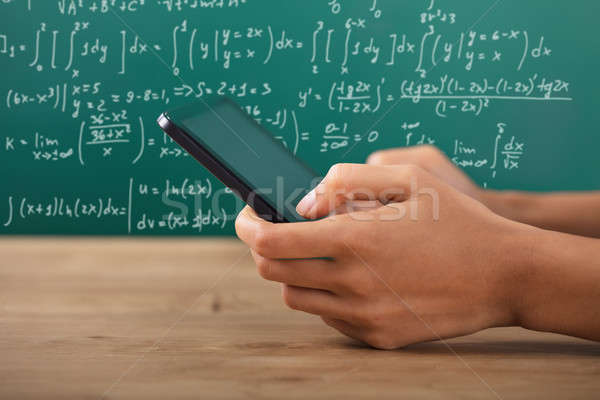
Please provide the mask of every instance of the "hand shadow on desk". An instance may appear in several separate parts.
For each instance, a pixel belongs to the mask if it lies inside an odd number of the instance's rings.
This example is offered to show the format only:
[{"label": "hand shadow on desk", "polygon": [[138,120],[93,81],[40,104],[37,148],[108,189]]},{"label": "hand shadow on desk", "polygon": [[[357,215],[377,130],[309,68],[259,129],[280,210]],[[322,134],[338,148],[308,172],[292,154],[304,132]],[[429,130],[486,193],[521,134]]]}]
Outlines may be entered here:
[{"label": "hand shadow on desk", "polygon": [[[600,357],[600,343],[585,341],[570,343],[542,339],[538,341],[517,339],[513,340],[491,340],[477,339],[477,341],[467,342],[456,342],[449,340],[446,343],[455,351],[460,355],[531,355],[535,354],[544,355],[569,355],[571,356]],[[440,341],[433,341],[412,345],[391,351],[419,355],[452,354],[447,346]],[[365,344],[349,338],[338,338],[333,345],[342,347],[360,349],[371,349],[374,351],[379,351]]]}]

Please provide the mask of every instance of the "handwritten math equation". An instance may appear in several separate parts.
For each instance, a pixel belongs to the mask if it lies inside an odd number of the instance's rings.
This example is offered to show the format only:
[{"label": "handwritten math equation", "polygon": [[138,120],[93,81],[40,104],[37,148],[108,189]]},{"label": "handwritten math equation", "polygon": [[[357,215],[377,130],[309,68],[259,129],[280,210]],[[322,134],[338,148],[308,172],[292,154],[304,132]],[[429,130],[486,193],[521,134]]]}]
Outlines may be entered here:
[{"label": "handwritten math equation", "polygon": [[[5,0],[0,2],[0,62],[7,71],[0,84],[0,113],[12,117],[17,128],[0,133],[1,158],[26,166],[30,171],[59,169],[61,174],[90,174],[113,189],[108,196],[100,183],[97,194],[58,185],[55,191],[22,191],[7,186],[0,199],[4,229],[63,220],[84,225],[107,219],[126,234],[175,232],[185,234],[231,230],[235,210],[208,206],[220,184],[198,168],[196,177],[180,178],[177,173],[153,177],[151,172],[189,169],[190,157],[155,125],[156,118],[163,110],[211,96],[227,96],[236,100],[248,114],[274,134],[289,150],[307,160],[348,161],[351,155],[384,147],[434,144],[443,149],[455,164],[466,170],[486,171],[486,184],[492,184],[498,175],[516,174],[529,151],[525,133],[501,111],[509,104],[565,104],[574,101],[572,77],[558,75],[550,68],[560,49],[554,47],[552,33],[511,24],[510,20],[491,29],[467,19],[451,0],[418,0],[407,7],[388,0],[316,0],[306,5],[293,1],[276,4],[255,0]],[[481,129],[473,141],[472,125]],[[218,195],[233,198],[226,190]],[[28,24],[12,22],[24,18]]]}]

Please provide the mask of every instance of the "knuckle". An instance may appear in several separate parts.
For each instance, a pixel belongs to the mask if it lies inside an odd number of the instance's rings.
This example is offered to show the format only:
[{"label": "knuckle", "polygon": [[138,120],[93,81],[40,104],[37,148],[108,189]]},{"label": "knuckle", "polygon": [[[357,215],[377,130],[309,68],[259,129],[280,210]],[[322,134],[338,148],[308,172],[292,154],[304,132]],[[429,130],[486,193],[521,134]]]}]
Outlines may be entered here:
[{"label": "knuckle", "polygon": [[436,155],[440,154],[440,153],[439,149],[435,146],[430,144],[425,144],[427,145],[422,145],[418,148],[421,153],[431,155]]},{"label": "knuckle", "polygon": [[356,306],[348,309],[347,312],[347,319],[355,325],[362,327],[370,327],[370,317],[365,307]]},{"label": "knuckle", "polygon": [[408,175],[413,176],[417,175],[421,172],[421,168],[419,165],[415,164],[410,164],[406,165],[405,171]]},{"label": "knuckle", "polygon": [[387,322],[392,319],[390,314],[386,312],[384,308],[374,305],[376,306],[372,306],[369,312],[369,327],[377,331],[382,331],[385,327]]},{"label": "knuckle", "polygon": [[358,282],[353,284],[351,288],[352,293],[357,296],[360,297],[364,298],[369,297],[370,293],[371,295],[372,290],[371,286],[368,281],[360,281]]},{"label": "knuckle", "polygon": [[361,272],[357,271],[353,271],[344,274],[344,277],[340,280],[340,284],[344,289],[348,291],[352,294],[358,297],[367,297],[371,293],[371,289],[370,285],[367,280]]},{"label": "knuckle", "polygon": [[421,173],[423,169],[419,166],[415,164],[406,164],[398,167],[399,168],[399,172],[400,178],[404,181],[406,181],[412,178],[418,177]]},{"label": "knuckle", "polygon": [[363,339],[365,343],[377,349],[384,350],[391,350],[397,347],[394,342],[392,338],[391,338],[383,332],[378,330],[373,330],[365,335]]},{"label": "knuckle", "polygon": [[271,260],[265,258],[260,256],[258,256],[255,260],[257,267],[258,272],[261,277],[268,280],[271,280],[272,276],[272,264]]},{"label": "knuckle", "polygon": [[440,158],[442,154],[440,150],[436,147],[432,145],[423,145],[418,147],[417,152],[418,157],[420,160],[421,165],[426,165],[435,161]]},{"label": "knuckle", "polygon": [[329,282],[331,289],[334,293],[344,293],[353,294],[354,290],[353,288],[354,284],[351,280],[344,276],[340,276],[333,279]]},{"label": "knuckle", "polygon": [[297,297],[294,290],[290,287],[286,285],[285,285],[282,292],[282,297],[284,302],[287,307],[293,310],[298,310],[300,309],[300,305]]},{"label": "knuckle", "polygon": [[334,165],[330,168],[326,177],[325,183],[330,187],[334,189],[340,189],[344,188],[346,180],[350,173],[352,169],[352,164],[339,163]]},{"label": "knuckle", "polygon": [[384,165],[389,163],[389,158],[388,152],[384,151],[376,151],[369,156],[367,160],[367,164],[378,165]]},{"label": "knuckle", "polygon": [[361,327],[367,331],[379,332],[384,331],[389,322],[390,316],[381,310],[370,305],[371,301],[367,302],[361,302],[366,305],[352,308],[349,312],[348,318],[351,319],[354,324]]},{"label": "knuckle", "polygon": [[262,256],[267,256],[272,248],[273,242],[274,239],[270,229],[263,225],[261,225],[256,231],[254,236],[253,247],[258,254]]}]

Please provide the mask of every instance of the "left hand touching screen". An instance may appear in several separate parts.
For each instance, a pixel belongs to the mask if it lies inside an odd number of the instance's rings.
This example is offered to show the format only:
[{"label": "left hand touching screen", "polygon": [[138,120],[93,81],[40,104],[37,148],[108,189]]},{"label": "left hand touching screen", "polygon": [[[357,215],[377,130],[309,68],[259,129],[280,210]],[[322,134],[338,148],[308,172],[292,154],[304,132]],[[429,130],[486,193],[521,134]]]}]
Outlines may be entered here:
[{"label": "left hand touching screen", "polygon": [[[296,208],[300,214],[315,221],[274,225],[260,218],[248,206],[241,212],[236,222],[237,235],[249,245],[261,276],[269,280],[283,283],[283,299],[293,309],[318,315],[329,325],[343,333],[377,348],[391,349],[414,343],[469,334],[489,327],[513,325],[518,318],[519,285],[526,270],[528,232],[534,228],[498,216],[476,200],[464,194],[423,169],[410,165],[383,166],[352,164],[338,164],[332,168],[322,182]],[[372,201],[370,208],[354,209],[354,201]],[[521,243],[518,250],[512,249],[515,242]],[[343,207],[344,213],[333,213]]]}]

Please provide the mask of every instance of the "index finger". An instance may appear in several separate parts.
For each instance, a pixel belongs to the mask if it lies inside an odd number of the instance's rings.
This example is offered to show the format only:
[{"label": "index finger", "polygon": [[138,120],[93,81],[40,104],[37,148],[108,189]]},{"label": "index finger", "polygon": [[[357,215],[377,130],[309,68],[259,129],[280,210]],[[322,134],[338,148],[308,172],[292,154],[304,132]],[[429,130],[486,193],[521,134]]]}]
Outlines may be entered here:
[{"label": "index finger", "polygon": [[426,169],[432,159],[436,158],[443,155],[439,149],[431,145],[420,145],[418,146],[397,148],[382,150],[372,153],[365,162],[370,165],[380,165],[414,164]]},{"label": "index finger", "polygon": [[331,168],[326,176],[317,187],[307,194],[300,202],[297,207],[298,213],[307,218],[319,218],[327,215],[340,206],[352,200],[375,200],[385,204],[391,202],[402,202],[409,198],[416,187],[417,177],[422,175],[422,171],[418,166],[407,165],[380,166],[356,164],[336,164]]},{"label": "index finger", "polygon": [[326,219],[308,222],[280,223],[275,224],[260,218],[252,208],[246,206],[240,213],[236,220],[236,232],[239,238],[260,255],[266,258],[277,259],[324,258],[328,257],[332,258],[340,252],[342,246],[336,238],[341,228],[339,219]]}]

